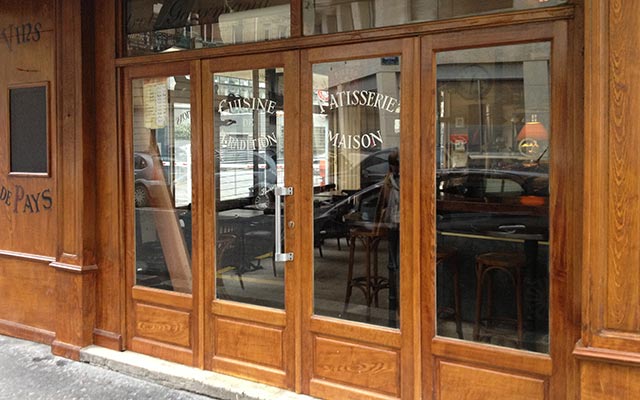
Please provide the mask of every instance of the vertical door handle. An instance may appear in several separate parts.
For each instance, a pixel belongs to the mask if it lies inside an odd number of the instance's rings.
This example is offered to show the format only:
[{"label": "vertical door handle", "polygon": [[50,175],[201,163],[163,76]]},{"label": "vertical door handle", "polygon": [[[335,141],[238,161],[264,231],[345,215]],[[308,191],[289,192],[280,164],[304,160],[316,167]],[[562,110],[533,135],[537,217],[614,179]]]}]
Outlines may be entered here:
[{"label": "vertical door handle", "polygon": [[281,205],[281,198],[285,196],[289,196],[293,194],[293,187],[282,187],[276,186],[275,191],[275,253],[274,257],[276,262],[292,261],[294,257],[294,253],[286,253],[282,251],[282,228]]}]

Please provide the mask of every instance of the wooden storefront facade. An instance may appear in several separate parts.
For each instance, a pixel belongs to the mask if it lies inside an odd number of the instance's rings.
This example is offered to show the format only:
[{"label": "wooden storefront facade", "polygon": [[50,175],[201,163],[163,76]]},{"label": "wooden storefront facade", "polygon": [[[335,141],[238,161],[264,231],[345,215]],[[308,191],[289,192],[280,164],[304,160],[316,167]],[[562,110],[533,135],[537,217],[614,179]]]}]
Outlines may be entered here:
[{"label": "wooden storefront facade", "polygon": [[[52,353],[77,360],[81,348],[93,344],[116,350],[129,350],[195,367],[233,375],[322,398],[423,399],[628,399],[640,397],[640,253],[638,247],[639,158],[631,145],[640,140],[635,112],[640,112],[640,96],[632,92],[639,81],[640,4],[630,0],[571,1],[552,6],[317,35],[304,30],[306,1],[291,0],[289,38],[138,56],[127,44],[127,2],[63,0],[33,1],[0,1],[1,56],[0,81],[0,236],[0,333],[52,345]],[[440,318],[440,272],[444,244],[454,244],[459,258],[466,251],[481,251],[461,240],[486,240],[486,232],[464,233],[441,222],[457,212],[433,193],[447,185],[442,170],[444,149],[472,148],[473,125],[466,121],[476,117],[482,135],[500,114],[506,122],[500,145],[514,151],[529,117],[538,115],[554,132],[539,140],[548,146],[526,162],[545,160],[546,174],[518,173],[544,179],[546,194],[541,201],[525,187],[514,213],[546,217],[545,233],[500,232],[502,250],[535,242],[535,257],[544,263],[542,318],[518,307],[518,326],[507,342],[484,343],[478,332],[483,289],[473,271],[459,271],[461,298],[450,292],[458,325]],[[396,225],[399,267],[365,282],[351,276],[353,265],[362,262],[354,248],[367,247],[366,266],[378,262],[378,245],[393,258],[391,227],[381,237],[357,223],[337,237],[318,229],[319,187],[328,187],[329,169],[314,136],[321,131],[335,147],[354,148],[348,129],[359,132],[357,148],[389,141],[386,164],[399,156],[403,179]],[[228,243],[251,247],[263,230],[225,230],[224,224],[268,207],[260,202],[248,205],[235,198],[222,199],[222,166],[240,126],[248,127],[255,136],[234,143],[277,144],[273,177],[293,190],[261,195],[278,214],[283,211],[286,223],[267,236],[282,238],[291,260],[270,244],[261,260],[224,260],[225,265],[246,263],[246,269],[219,268]],[[158,197],[154,213],[135,192],[143,166],[161,158],[141,152],[142,143],[165,151],[184,151],[189,164],[186,206],[177,207],[177,186]],[[188,142],[166,143],[157,110],[149,121],[146,97],[160,78],[173,107],[190,120]],[[151,258],[143,260],[147,221],[157,228],[161,246],[148,254],[163,254],[168,267],[169,291],[153,281]],[[510,93],[500,112],[484,103],[479,107],[465,96],[483,93],[483,81],[458,79],[468,73],[503,77],[484,92],[488,99],[501,91]],[[321,284],[322,272],[334,255],[345,262],[338,292]],[[370,127],[337,99],[340,90],[352,101],[377,109]],[[487,53],[506,61],[498,66],[466,69]],[[537,105],[514,121],[508,102]],[[256,123],[232,112],[234,98],[245,106]],[[347,195],[358,194],[366,177],[359,168],[356,181]],[[152,173],[179,178],[172,163]],[[30,158],[22,153],[36,142],[45,150]],[[247,92],[242,98],[222,91],[225,84]],[[256,165],[247,173],[254,182],[265,178]],[[487,195],[471,208],[484,211],[490,201]],[[254,293],[250,287],[268,276],[269,283]],[[441,141],[446,124],[457,139]],[[329,247],[346,237],[348,250]],[[392,273],[401,291],[394,299]],[[21,129],[36,133],[18,141]],[[342,81],[336,72],[359,77]],[[260,159],[260,168],[269,168],[269,160]],[[235,208],[221,211],[224,200]],[[524,80],[526,91],[513,90]]]}]

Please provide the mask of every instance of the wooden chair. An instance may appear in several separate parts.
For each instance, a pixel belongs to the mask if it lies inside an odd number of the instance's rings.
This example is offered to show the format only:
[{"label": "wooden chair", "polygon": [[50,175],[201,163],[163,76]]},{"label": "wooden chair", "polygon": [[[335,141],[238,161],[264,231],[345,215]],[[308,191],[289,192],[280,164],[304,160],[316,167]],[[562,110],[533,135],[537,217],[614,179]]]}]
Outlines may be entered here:
[{"label": "wooden chair", "polygon": [[[380,228],[380,224],[372,223],[370,228],[364,226],[352,228],[349,233],[349,258],[347,282],[347,287],[344,307],[345,313],[349,303],[352,293],[354,287],[359,289],[363,292],[367,307],[371,307],[372,301],[377,308],[379,304],[378,299],[378,291],[389,288],[389,283],[387,278],[379,276],[378,271],[378,247],[380,242],[386,235],[386,231]],[[365,256],[364,271],[364,276],[354,276],[355,250],[358,242],[363,244]]]},{"label": "wooden chair", "polygon": [[[476,271],[477,279],[476,302],[476,316],[473,334],[474,341],[480,341],[480,329],[482,320],[487,322],[487,331],[491,332],[492,323],[496,321],[515,323],[517,332],[517,347],[521,348],[523,339],[523,278],[522,271],[525,265],[525,258],[523,253],[515,252],[490,252],[481,254],[476,256]],[[515,292],[516,313],[517,313],[516,319],[504,317],[497,317],[492,315],[492,278],[491,274],[495,272],[501,272],[507,275],[511,279]],[[484,318],[482,314],[483,300],[483,294],[485,283],[487,287],[487,312]]]},{"label": "wooden chair", "polygon": [[459,266],[457,258],[457,250],[452,248],[450,249],[444,248],[446,249],[438,249],[436,256],[436,267],[446,267],[452,270],[453,278],[454,302],[454,308],[443,306],[438,306],[438,315],[442,312],[449,313],[453,313],[456,325],[456,331],[460,339],[464,339],[462,330],[461,317],[461,305],[459,283]]},{"label": "wooden chair", "polygon": [[[227,251],[233,244],[237,238],[235,234],[229,233],[221,233],[216,239],[216,269],[223,267],[222,262],[224,256]],[[221,275],[219,275],[216,270],[216,281],[217,290],[221,298],[227,297],[224,291],[224,281]],[[243,286],[242,278],[239,276],[240,283]]]}]

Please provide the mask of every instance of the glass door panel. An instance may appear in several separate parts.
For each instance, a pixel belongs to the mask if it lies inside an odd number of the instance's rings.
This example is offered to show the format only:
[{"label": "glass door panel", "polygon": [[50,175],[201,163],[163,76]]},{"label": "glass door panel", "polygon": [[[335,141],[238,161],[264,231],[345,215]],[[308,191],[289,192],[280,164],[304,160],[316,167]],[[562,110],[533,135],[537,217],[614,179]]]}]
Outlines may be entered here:
[{"label": "glass door panel", "polygon": [[437,71],[436,184],[437,218],[436,290],[438,335],[546,353],[549,349],[549,193],[551,117],[550,112],[550,42],[536,43],[441,52],[437,54]]},{"label": "glass door panel", "polygon": [[136,285],[191,294],[192,286],[191,257],[192,249],[192,170],[191,147],[191,95],[189,74],[152,78],[136,79],[132,80],[133,106],[132,110],[133,136],[134,186],[133,190],[135,210],[135,245]]},{"label": "glass door panel", "polygon": [[399,268],[400,176],[399,172],[400,130],[400,56],[321,63],[313,65],[313,95],[314,241],[314,314],[393,327],[399,327],[399,293],[398,276]]},{"label": "glass door panel", "polygon": [[275,236],[276,232],[276,217],[282,205],[276,202],[276,187],[284,183],[284,68],[264,68],[213,73],[213,98],[215,166],[216,270],[216,298],[284,309],[284,263],[276,260]]}]

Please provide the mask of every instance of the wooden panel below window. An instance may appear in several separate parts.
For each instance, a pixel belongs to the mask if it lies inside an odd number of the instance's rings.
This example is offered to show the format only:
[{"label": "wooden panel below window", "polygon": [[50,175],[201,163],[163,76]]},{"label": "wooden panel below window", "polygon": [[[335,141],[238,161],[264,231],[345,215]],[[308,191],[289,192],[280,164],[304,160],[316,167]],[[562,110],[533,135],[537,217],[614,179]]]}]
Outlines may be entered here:
[{"label": "wooden panel below window", "polygon": [[215,330],[216,334],[215,341],[216,356],[220,356],[243,361],[274,368],[281,370],[284,369],[283,354],[283,329],[261,326],[256,324],[236,321],[225,318],[217,318],[215,324]]},{"label": "wooden panel below window", "polygon": [[191,349],[178,346],[140,337],[133,337],[131,340],[129,349],[132,351],[173,362],[191,366],[195,366],[194,359],[194,355]]},{"label": "wooden panel below window", "polygon": [[581,400],[631,400],[640,398],[640,368],[622,365],[609,364],[592,362],[583,362],[581,365],[580,377],[581,395]]},{"label": "wooden panel below window", "polygon": [[489,399],[530,400],[545,399],[545,384],[544,380],[470,366],[440,361],[437,372],[438,376],[437,398],[441,400],[466,400]]},{"label": "wooden panel below window", "polygon": [[0,320],[10,321],[27,326],[48,331],[55,332],[56,310],[57,305],[55,294],[55,288],[56,282],[54,269],[49,266],[50,260],[38,261],[28,261],[0,255],[0,293],[2,297],[0,304]]},{"label": "wooden panel below window", "polygon": [[316,337],[314,343],[314,377],[324,378],[335,382],[339,382],[349,385],[394,396],[399,396],[400,390],[400,372],[399,368],[400,358],[399,352],[320,337]]},{"label": "wooden panel below window", "polygon": [[172,310],[147,305],[135,304],[136,324],[136,334],[143,337],[184,347],[190,347],[191,343],[190,336],[190,313]]},{"label": "wooden panel below window", "polygon": [[368,400],[394,400],[400,398],[396,396],[391,396],[358,388],[350,385],[336,383],[322,379],[312,379],[310,382],[310,394],[315,397],[323,399],[357,400],[367,399]]}]

